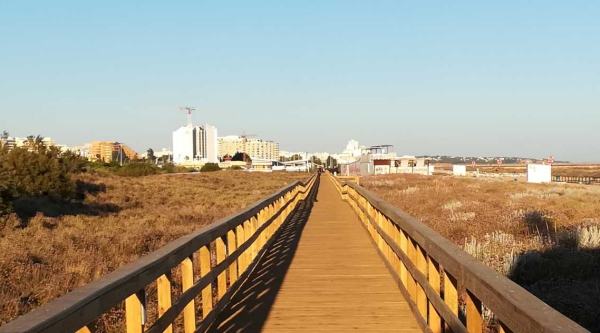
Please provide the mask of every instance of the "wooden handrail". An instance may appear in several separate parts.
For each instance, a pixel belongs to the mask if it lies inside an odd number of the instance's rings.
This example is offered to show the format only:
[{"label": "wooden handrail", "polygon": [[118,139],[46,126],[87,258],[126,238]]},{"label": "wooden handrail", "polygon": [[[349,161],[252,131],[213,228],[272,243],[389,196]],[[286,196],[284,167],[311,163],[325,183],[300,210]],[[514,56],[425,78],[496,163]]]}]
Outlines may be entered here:
[{"label": "wooden handrail", "polygon": [[359,185],[360,185],[360,176],[349,176],[337,175],[336,178],[340,180],[350,180]]},{"label": "wooden handrail", "polygon": [[[192,333],[198,327],[207,327],[225,305],[233,293],[256,263],[288,216],[292,213],[299,203],[307,198],[318,177],[315,173],[307,182],[296,182],[257,202],[238,213],[224,218],[201,229],[184,236],[145,256],[67,294],[0,327],[0,333],[33,332],[91,332],[86,326],[104,314],[125,301],[127,333],[142,332],[144,324],[145,288],[157,280],[158,294],[159,318],[149,326],[148,332],[167,332],[176,318],[183,312],[185,333]],[[172,304],[169,277],[171,269],[181,265],[183,292]],[[202,308],[204,312],[201,322],[195,312],[194,299],[202,294]],[[201,278],[194,278],[194,254],[199,258]],[[213,296],[212,285],[216,280],[217,293]],[[228,287],[226,276],[230,281]]]},{"label": "wooden handrail", "polygon": [[[419,322],[426,324],[425,330],[432,332],[483,332],[483,305],[490,309],[498,320],[498,332],[564,332],[583,333],[588,331],[560,313],[512,281],[481,262],[421,222],[381,199],[371,192],[355,184],[348,182],[342,182],[330,175],[342,198],[350,203],[372,237],[386,264],[397,280]],[[466,308],[464,322],[458,315],[460,293],[465,296]]]}]

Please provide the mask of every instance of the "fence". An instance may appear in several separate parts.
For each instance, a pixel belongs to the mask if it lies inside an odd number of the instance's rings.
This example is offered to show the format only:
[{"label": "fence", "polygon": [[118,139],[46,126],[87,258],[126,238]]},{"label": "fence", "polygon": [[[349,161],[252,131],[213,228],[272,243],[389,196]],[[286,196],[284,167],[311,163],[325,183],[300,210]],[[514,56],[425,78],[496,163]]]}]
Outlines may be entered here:
[{"label": "fence", "polygon": [[588,331],[555,310],[516,284],[479,261],[422,223],[361,187],[351,183],[340,183],[336,178],[331,177],[343,199],[348,201],[363,223],[413,311],[423,331],[437,333],[450,331],[456,333],[480,333],[494,325],[499,333],[516,332],[522,333],[541,332],[583,333]]},{"label": "fence", "polygon": [[590,185],[595,184],[599,184],[600,186],[600,177],[578,176],[565,176],[555,175],[557,176],[552,176],[553,181],[556,182],[564,182],[569,183],[586,184]]},{"label": "fence", "polygon": [[[208,327],[227,303],[232,295],[256,264],[259,258],[269,245],[279,228],[300,202],[306,198],[317,180],[319,175],[313,175],[306,183],[296,182],[237,214],[225,218],[195,232],[182,237],[154,252],[101,278],[71,292],[1,327],[0,333],[29,332],[71,332],[86,333],[94,331],[94,321],[111,309],[125,303],[125,324],[127,333],[150,332],[172,332],[174,320],[182,313],[185,333],[202,331]],[[151,323],[147,321],[147,288],[156,282],[158,319]],[[173,301],[173,294],[171,270],[177,267],[181,270],[181,294]],[[197,308],[195,303],[198,298],[200,303]]]},{"label": "fence", "polygon": [[335,177],[340,180],[352,181],[358,185],[360,185],[360,177],[358,176],[341,176],[339,175]]}]

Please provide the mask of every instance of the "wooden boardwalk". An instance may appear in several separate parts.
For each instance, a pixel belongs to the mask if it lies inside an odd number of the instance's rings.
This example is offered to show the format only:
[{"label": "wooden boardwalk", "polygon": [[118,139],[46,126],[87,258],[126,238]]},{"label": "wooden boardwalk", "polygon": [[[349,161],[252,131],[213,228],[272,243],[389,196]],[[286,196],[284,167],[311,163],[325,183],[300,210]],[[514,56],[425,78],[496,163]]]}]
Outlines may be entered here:
[{"label": "wooden boardwalk", "polygon": [[344,332],[350,331],[367,332],[421,332],[414,316],[394,280],[386,268],[375,247],[358,219],[347,203],[342,201],[330,179],[322,177],[317,193],[290,219],[258,265],[210,329],[211,332]]}]

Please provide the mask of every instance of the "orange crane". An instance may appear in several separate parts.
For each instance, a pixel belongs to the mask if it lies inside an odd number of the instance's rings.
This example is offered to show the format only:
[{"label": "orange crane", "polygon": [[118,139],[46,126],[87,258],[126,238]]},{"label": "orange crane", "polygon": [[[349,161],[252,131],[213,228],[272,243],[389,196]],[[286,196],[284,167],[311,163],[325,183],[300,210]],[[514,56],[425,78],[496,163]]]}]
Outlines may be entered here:
[{"label": "orange crane", "polygon": [[243,157],[243,161],[246,162],[246,152],[247,148],[246,144],[248,136],[249,137],[255,137],[258,135],[252,134],[245,134],[245,132],[239,136],[243,139],[244,146]]}]

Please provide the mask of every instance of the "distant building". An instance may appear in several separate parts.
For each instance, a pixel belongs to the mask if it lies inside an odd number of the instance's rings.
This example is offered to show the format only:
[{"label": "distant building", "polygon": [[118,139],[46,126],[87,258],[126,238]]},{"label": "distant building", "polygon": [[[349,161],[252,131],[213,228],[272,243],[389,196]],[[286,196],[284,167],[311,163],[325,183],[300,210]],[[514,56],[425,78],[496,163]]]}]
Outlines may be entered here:
[{"label": "distant building", "polygon": [[77,146],[68,148],[68,150],[76,154],[89,160],[90,158],[92,143],[88,143],[83,146]]},{"label": "distant building", "polygon": [[247,139],[244,143],[244,138],[237,136],[227,136],[218,138],[218,154],[221,158],[226,155],[233,156],[237,153],[241,153],[245,152],[252,159],[279,159],[280,154],[279,147],[279,143],[260,139]]},{"label": "distant building", "polygon": [[205,155],[208,162],[214,163],[218,163],[220,159],[218,148],[218,137],[217,128],[213,126],[206,124],[204,128]]},{"label": "distant building", "polygon": [[139,155],[132,149],[126,145],[122,143],[116,142],[99,141],[95,141],[90,144],[89,153],[88,151],[87,155],[88,160],[93,161],[100,161],[108,163],[115,161],[123,162],[129,160],[135,160],[139,158]]},{"label": "distant building", "polygon": [[54,146],[55,146],[55,141],[48,137],[44,137],[43,139],[42,137],[42,144],[47,147]]},{"label": "distant building", "polygon": [[[166,157],[170,162],[170,159],[173,153],[171,151],[166,148],[161,148],[163,149],[154,151],[154,157],[157,158],[161,158]],[[145,152],[140,155],[141,158],[146,159],[148,158],[148,152]]]},{"label": "distant building", "polygon": [[173,132],[173,162],[179,164],[198,162],[211,163],[219,163],[217,139],[217,128],[206,123],[204,127],[194,126],[189,124],[180,128]]},{"label": "distant building", "polygon": [[[167,157],[169,157],[173,155],[173,153],[172,151],[165,148],[163,148],[159,151],[154,151],[154,156],[158,158]],[[147,153],[146,154],[147,156]]]},{"label": "distant building", "polygon": [[0,144],[1,146],[5,146],[9,149],[7,150],[11,150],[18,146],[18,138],[12,137],[8,137],[8,138],[0,140]]},{"label": "distant building", "polygon": [[353,175],[357,175],[409,173],[428,175],[432,174],[434,170],[433,166],[428,158],[417,158],[414,156],[404,156],[398,157],[393,151],[393,145],[381,145],[370,147],[366,149],[362,149],[363,152],[358,160],[351,162],[346,162],[340,163],[340,174],[348,176]]},{"label": "distant building", "polygon": [[314,156],[324,162],[332,155],[326,152],[320,153],[317,152],[309,155]]},{"label": "distant building", "polygon": [[[29,138],[9,137],[5,139],[0,139],[0,143],[7,146],[9,150],[10,150],[16,147],[23,147],[27,145]],[[56,145],[53,139],[46,137],[42,137],[41,142],[45,147],[55,146],[64,151],[66,146],[62,145]]]},{"label": "distant building", "polygon": [[197,135],[196,133],[197,129],[191,125],[187,125],[189,126],[182,127],[173,132],[173,162],[179,164],[194,160],[193,159],[198,153],[195,147],[197,143],[196,139]]},{"label": "distant building", "polygon": [[292,155],[292,153],[288,151],[286,151],[280,150],[280,157],[288,157]]},{"label": "distant building", "polygon": [[282,157],[290,159],[295,156],[300,159],[302,160],[306,160],[310,158],[309,157],[314,155],[307,152],[296,152],[284,151],[280,151],[279,156]]},{"label": "distant building", "polygon": [[341,154],[336,154],[331,156],[337,159],[339,163],[350,163],[359,160],[368,148],[364,146],[359,145],[358,141],[354,140],[350,140],[347,145],[345,150],[343,150]]}]

